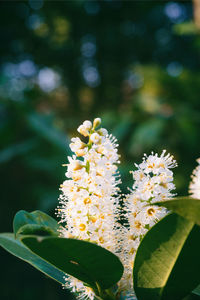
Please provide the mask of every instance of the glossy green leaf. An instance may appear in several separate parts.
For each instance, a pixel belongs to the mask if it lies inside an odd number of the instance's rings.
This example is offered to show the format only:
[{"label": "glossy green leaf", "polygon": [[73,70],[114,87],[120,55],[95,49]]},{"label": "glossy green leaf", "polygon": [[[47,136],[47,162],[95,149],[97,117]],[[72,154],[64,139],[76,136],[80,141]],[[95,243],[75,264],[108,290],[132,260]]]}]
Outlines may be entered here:
[{"label": "glossy green leaf", "polygon": [[197,224],[200,225],[200,199],[196,199],[188,197],[178,197],[173,199],[162,202],[160,202],[154,203],[159,206],[163,206],[170,210],[191,221],[192,221]]},{"label": "glossy green leaf", "polygon": [[63,284],[65,283],[64,277],[65,273],[64,273],[60,270],[59,270],[52,265],[42,259],[38,256],[33,253],[18,240],[15,239],[14,234],[8,233],[3,233],[1,234],[0,235],[0,245],[6,250],[10,253],[19,258],[25,261],[30,264],[37,269],[42,272],[46,275],[60,283]]},{"label": "glossy green leaf", "polygon": [[18,234],[26,234],[47,235],[51,235],[58,236],[59,232],[58,231],[59,226],[56,220],[51,217],[48,215],[40,211],[34,211],[30,213],[27,212],[23,210],[17,212],[14,218],[13,223],[13,228],[16,238]]},{"label": "glossy green leaf", "polygon": [[136,254],[133,273],[134,283],[134,288],[138,299],[171,300],[181,299],[189,294],[200,282],[200,228],[192,222],[176,214],[168,215],[155,225],[143,238]]},{"label": "glossy green leaf", "polygon": [[123,273],[123,267],[117,256],[105,249],[92,243],[73,239],[50,237],[25,237],[22,239],[23,243],[35,253],[62,271],[73,276],[86,283],[95,289],[99,286],[101,289],[105,289],[109,288],[119,281]]}]

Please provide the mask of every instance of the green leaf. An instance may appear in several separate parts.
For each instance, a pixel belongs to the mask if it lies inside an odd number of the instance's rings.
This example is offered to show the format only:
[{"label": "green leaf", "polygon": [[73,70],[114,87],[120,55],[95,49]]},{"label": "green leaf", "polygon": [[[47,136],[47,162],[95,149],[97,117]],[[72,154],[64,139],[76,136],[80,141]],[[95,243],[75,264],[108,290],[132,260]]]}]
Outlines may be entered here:
[{"label": "green leaf", "polygon": [[63,284],[65,283],[64,276],[66,274],[56,268],[52,265],[42,259],[38,256],[31,252],[28,248],[24,246],[24,244],[14,238],[14,234],[8,233],[3,233],[1,234],[0,235],[0,245],[6,250],[10,253],[19,258],[25,261],[46,275],[60,283]]},{"label": "green leaf", "polygon": [[119,281],[123,273],[123,266],[119,260],[118,257],[109,251],[95,244],[84,241],[73,239],[50,237],[23,237],[22,242],[35,253],[62,271],[77,278],[91,286],[95,290],[100,287],[103,290],[109,288]]},{"label": "green leaf", "polygon": [[26,234],[51,235],[58,236],[59,234],[58,230],[59,226],[56,220],[51,217],[48,215],[40,211],[34,211],[30,213],[27,212],[23,210],[17,212],[14,218],[13,223],[13,228],[15,236],[16,237],[20,234]]},{"label": "green leaf", "polygon": [[200,228],[192,222],[176,214],[169,214],[148,231],[141,243],[136,254],[133,273],[134,283],[134,288],[138,299],[170,300],[181,299],[189,294],[200,282]]},{"label": "green leaf", "polygon": [[200,285],[198,286],[193,290],[193,294],[200,296]]},{"label": "green leaf", "polygon": [[178,198],[173,198],[173,199],[162,202],[157,202],[153,204],[160,206],[163,206],[170,210],[191,221],[192,221],[197,224],[200,225],[200,199],[196,199],[188,197],[176,197]]}]

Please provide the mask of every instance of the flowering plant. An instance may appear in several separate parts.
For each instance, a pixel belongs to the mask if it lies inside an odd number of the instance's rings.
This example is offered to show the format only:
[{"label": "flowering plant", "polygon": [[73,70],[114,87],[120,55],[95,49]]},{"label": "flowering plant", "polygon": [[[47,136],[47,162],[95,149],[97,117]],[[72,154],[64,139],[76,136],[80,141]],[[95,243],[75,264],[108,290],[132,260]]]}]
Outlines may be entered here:
[{"label": "flowering plant", "polygon": [[31,213],[20,211],[15,215],[13,223],[14,234],[4,233],[0,235],[0,245],[14,255],[26,261],[76,294],[79,299],[117,299],[121,298],[132,299],[182,299],[191,293],[200,295],[199,289],[194,290],[200,282],[200,243],[196,242],[200,239],[200,165],[194,170],[189,189],[191,197],[174,198],[173,168],[177,166],[176,162],[173,157],[164,150],[160,156],[152,152],[149,156],[145,154],[141,163],[135,165],[135,170],[131,172],[134,180],[132,187],[127,195],[120,195],[120,175],[117,168],[119,162],[118,145],[116,139],[100,126],[101,122],[100,118],[96,118],[93,122],[85,121],[77,130],[83,137],[82,141],[79,137],[72,138],[70,148],[74,154],[68,158],[66,178],[61,187],[60,204],[57,209],[58,222],[43,212],[35,211]]}]

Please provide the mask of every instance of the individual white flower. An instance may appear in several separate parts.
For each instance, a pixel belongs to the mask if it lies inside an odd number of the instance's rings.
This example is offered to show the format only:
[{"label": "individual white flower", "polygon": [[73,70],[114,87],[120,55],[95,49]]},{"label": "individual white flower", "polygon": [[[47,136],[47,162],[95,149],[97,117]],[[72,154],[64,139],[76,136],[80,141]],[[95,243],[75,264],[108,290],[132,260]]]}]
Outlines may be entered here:
[{"label": "individual white flower", "polygon": [[83,124],[78,127],[77,131],[81,134],[86,137],[89,136],[90,131],[92,128],[92,123],[89,121],[87,120],[83,122]]},{"label": "individual white flower", "polygon": [[85,155],[87,150],[86,148],[86,144],[81,141],[80,138],[76,137],[77,138],[72,138],[71,141],[70,145],[69,145],[72,151],[75,152],[76,156],[80,157],[81,156]]},{"label": "individual white flower", "polygon": [[[78,239],[93,242],[115,253],[117,252],[118,236],[116,225],[116,218],[118,218],[118,195],[119,189],[117,186],[120,182],[116,164],[119,163],[119,156],[117,152],[117,148],[116,139],[112,136],[107,135],[106,130],[101,128],[97,130],[95,128],[100,125],[101,120],[98,118],[94,120],[93,124],[89,121],[85,121],[77,130],[84,136],[88,136],[88,143],[84,143],[78,138],[72,138],[70,146],[71,150],[76,154],[68,158],[67,171],[65,175],[69,179],[64,181],[61,187],[60,205],[58,212],[61,219],[60,223],[65,225],[61,230],[61,235],[65,237]],[[68,275],[67,280],[67,286],[80,293],[80,297],[94,299],[94,292],[89,288],[83,284],[82,285],[72,277]]]},{"label": "individual white flower", "polygon": [[200,157],[198,160],[197,158],[198,165],[193,171],[191,177],[192,179],[189,186],[189,195],[190,193],[193,198],[195,198],[200,199]]},{"label": "individual white flower", "polygon": [[[68,166],[68,170],[67,175],[68,174],[70,174],[74,172],[82,169],[83,167],[84,166],[82,161],[76,159],[76,156],[71,157],[73,158],[69,157],[68,158],[69,162]],[[71,177],[71,175],[68,176],[68,175],[67,176],[67,177]]]},{"label": "individual white flower", "polygon": [[156,202],[164,200],[173,196],[172,190],[176,189],[173,183],[173,173],[170,169],[177,166],[176,162],[173,157],[164,150],[160,156],[152,152],[148,157],[145,153],[142,161],[139,165],[135,164],[138,170],[132,172],[134,181],[130,194],[126,198],[124,203],[127,211],[127,216],[129,227],[124,229],[120,255],[121,260],[122,260],[126,270],[122,278],[119,283],[120,289],[130,294],[133,289],[132,271],[135,254],[141,240],[145,233],[159,220],[166,215],[167,211],[165,208],[158,207],[150,205]]}]

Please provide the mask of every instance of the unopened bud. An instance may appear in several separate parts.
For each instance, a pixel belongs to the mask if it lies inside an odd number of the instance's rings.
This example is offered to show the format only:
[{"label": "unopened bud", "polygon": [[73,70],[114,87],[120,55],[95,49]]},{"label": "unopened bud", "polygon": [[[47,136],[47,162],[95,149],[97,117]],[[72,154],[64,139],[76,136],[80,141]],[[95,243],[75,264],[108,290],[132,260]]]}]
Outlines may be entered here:
[{"label": "unopened bud", "polygon": [[96,133],[93,133],[90,137],[91,142],[95,143],[95,144],[99,142],[100,138],[99,134],[95,132]]},{"label": "unopened bud", "polygon": [[91,121],[86,120],[86,121],[83,122],[83,126],[88,130],[91,130],[92,126],[92,125]]},{"label": "unopened bud", "polygon": [[101,123],[101,119],[99,118],[95,118],[93,122],[93,126],[94,128],[98,127]]},{"label": "unopened bud", "polygon": [[80,125],[77,130],[79,133],[86,137],[89,135],[89,131],[88,130],[84,125]]},{"label": "unopened bud", "polygon": [[108,133],[106,129],[104,128],[100,128],[97,132],[102,136],[106,136]]}]

